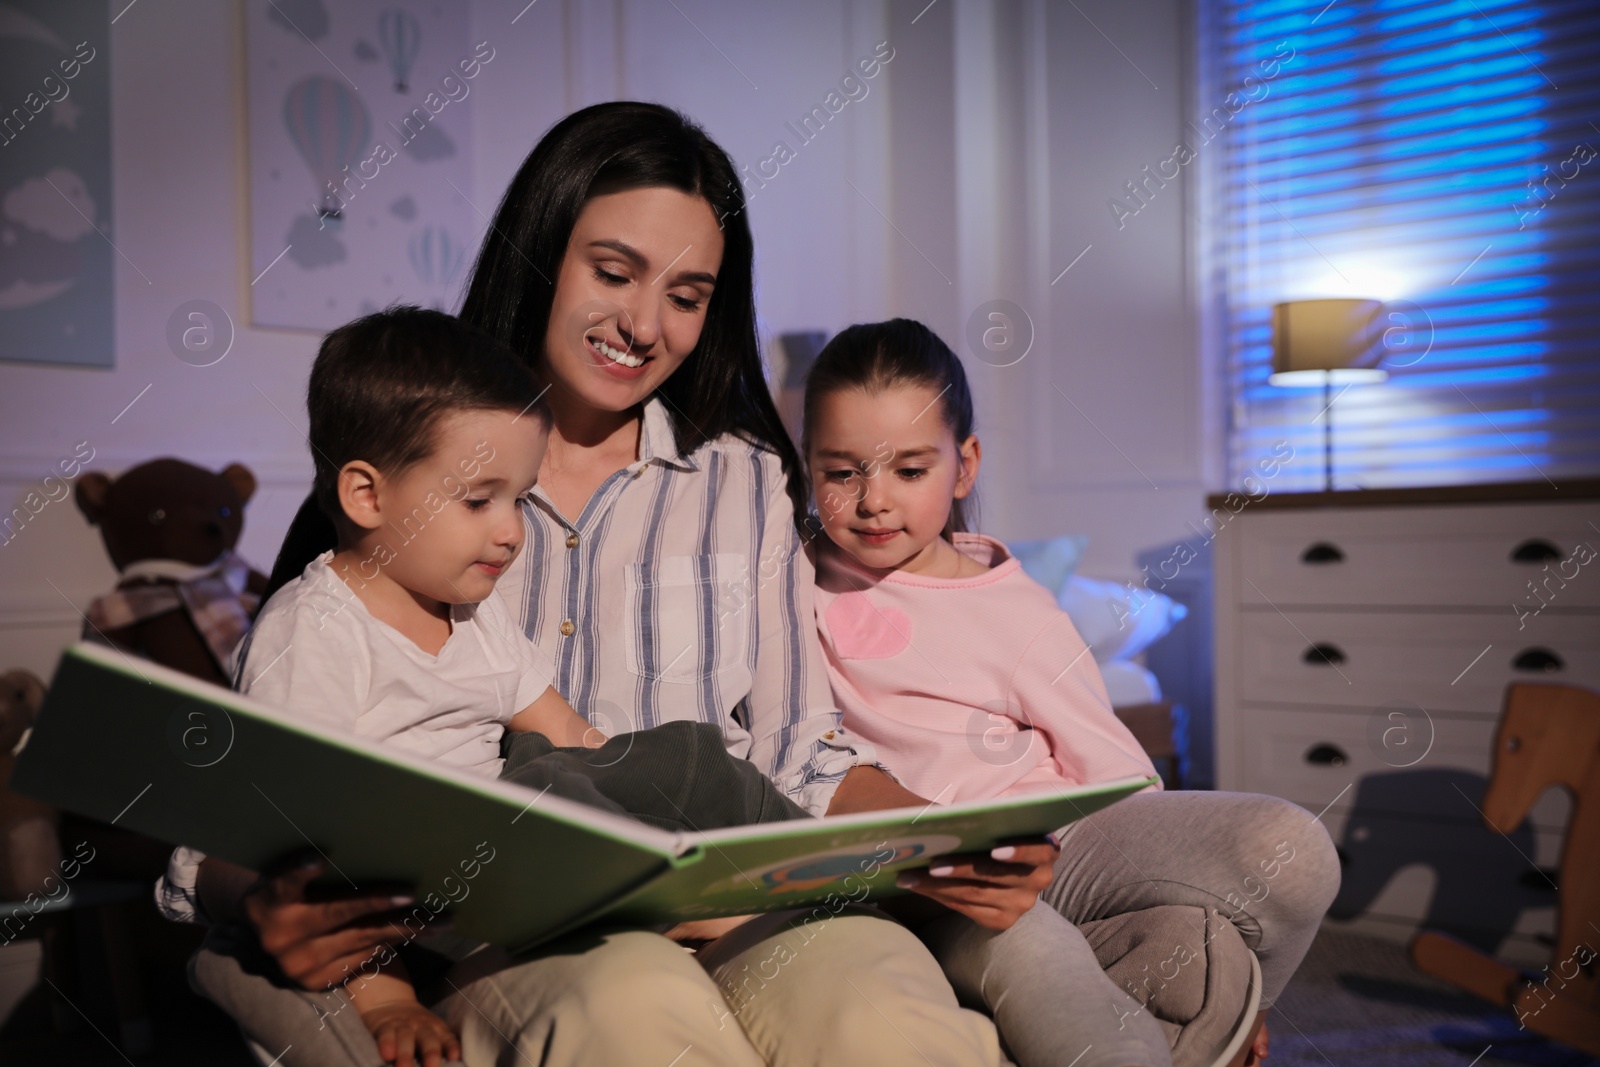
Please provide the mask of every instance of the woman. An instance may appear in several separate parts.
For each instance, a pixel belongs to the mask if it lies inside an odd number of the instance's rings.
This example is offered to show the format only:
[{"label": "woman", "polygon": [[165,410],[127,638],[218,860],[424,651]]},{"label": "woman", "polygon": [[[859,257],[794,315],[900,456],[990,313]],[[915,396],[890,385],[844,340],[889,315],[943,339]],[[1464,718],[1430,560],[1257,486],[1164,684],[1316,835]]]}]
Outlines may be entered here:
[{"label": "woman", "polygon": [[[742,195],[727,155],[672,110],[619,102],[588,108],[558,123],[531,153],[506,193],[477,262],[461,317],[506,340],[546,373],[555,425],[533,500],[526,506],[527,549],[498,586],[533,646],[553,661],[556,686],[589,719],[613,734],[682,718],[718,723],[735,754],[747,757],[815,814],[925,804],[890,780],[840,728],[812,624],[812,572],[795,530],[795,505],[804,499],[803,475],[762,379],[755,329],[751,242]],[[961,1008],[926,950],[903,928],[870,912],[846,912],[808,929],[780,915],[755,920],[716,942],[697,963],[666,937],[638,930],[586,934],[514,963],[483,952],[451,972],[440,1009],[461,1032],[467,1062],[500,1062],[514,1053],[534,1062],[784,1062],[997,1063],[993,1024]],[[265,879],[207,860],[198,871],[197,901],[213,919],[231,920],[196,961],[196,983],[274,1054],[287,1043],[311,1051],[304,1062],[330,1063],[326,1025],[358,1063],[372,1055],[323,998],[268,984],[251,974],[254,945],[304,990],[323,990],[393,937],[387,896],[311,904],[303,894],[316,865]],[[951,860],[946,877],[914,879],[911,888],[997,929],[1016,921],[1048,881],[1054,846],[1022,844],[992,858]],[[274,571],[274,584],[294,575],[327,543],[313,508],[302,508]],[[679,928],[681,938],[713,936],[726,926]],[[195,878],[177,874],[174,893]]]},{"label": "woman", "polygon": [[[806,498],[805,473],[777,416],[761,373],[751,295],[751,244],[739,185],[724,153],[679,114],[653,105],[615,102],[583,110],[553,127],[515,176],[486,238],[461,314],[529,358],[548,382],[555,426],[527,515],[528,548],[499,586],[536,649],[551,651],[557,687],[588,720],[615,733],[680,718],[717,723],[734,753],[749,758],[794,798],[815,812],[928,803],[889,780],[839,724],[813,623],[812,568],[793,523]],[[1035,847],[1011,866],[959,864],[945,884],[926,875],[910,887],[996,931],[1009,928],[1045,886],[1055,909],[1082,922],[1174,903],[1222,912],[1260,958],[1267,1004],[1299,963],[1338,884],[1338,861],[1325,829],[1304,809],[1273,797],[1175,792],[1131,798],[1068,827],[1055,873],[1031,865],[1055,858]],[[856,973],[843,957],[815,970],[817,985]],[[813,1021],[797,1008],[782,1039],[797,1042]],[[981,1004],[982,975],[960,975],[965,1000]],[[764,1055],[788,1050],[751,1034]],[[734,973],[716,964],[727,945],[710,950],[714,974]],[[867,923],[863,936],[892,939],[893,934]]]}]

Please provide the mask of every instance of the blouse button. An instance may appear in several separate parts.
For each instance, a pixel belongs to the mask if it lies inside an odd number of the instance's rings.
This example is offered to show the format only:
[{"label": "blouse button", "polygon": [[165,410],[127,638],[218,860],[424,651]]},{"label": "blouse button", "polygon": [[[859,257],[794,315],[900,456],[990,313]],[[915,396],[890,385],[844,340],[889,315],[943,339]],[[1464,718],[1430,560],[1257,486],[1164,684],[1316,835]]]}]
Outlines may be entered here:
[{"label": "blouse button", "polygon": [[560,631],[563,636],[571,636],[575,631],[574,623],[569,619],[562,622],[560,626]]},{"label": "blouse button", "polygon": [[836,736],[834,731],[831,730],[822,735],[824,739],[831,740]]},{"label": "blouse button", "polygon": [[565,543],[569,549],[578,547],[579,542],[579,537],[576,533],[572,533],[567,536]]}]

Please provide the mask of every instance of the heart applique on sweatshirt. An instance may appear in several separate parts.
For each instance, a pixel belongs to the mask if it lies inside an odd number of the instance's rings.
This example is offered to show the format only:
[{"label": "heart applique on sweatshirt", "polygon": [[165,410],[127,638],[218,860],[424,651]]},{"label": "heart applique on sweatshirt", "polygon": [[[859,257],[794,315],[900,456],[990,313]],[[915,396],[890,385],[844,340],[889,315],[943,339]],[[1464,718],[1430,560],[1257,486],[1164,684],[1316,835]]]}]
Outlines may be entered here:
[{"label": "heart applique on sweatshirt", "polygon": [[871,659],[888,658],[899,654],[909,647],[912,630],[911,620],[904,612],[892,607],[878,607],[862,592],[847,592],[836,597],[825,613],[836,653],[843,659]]}]

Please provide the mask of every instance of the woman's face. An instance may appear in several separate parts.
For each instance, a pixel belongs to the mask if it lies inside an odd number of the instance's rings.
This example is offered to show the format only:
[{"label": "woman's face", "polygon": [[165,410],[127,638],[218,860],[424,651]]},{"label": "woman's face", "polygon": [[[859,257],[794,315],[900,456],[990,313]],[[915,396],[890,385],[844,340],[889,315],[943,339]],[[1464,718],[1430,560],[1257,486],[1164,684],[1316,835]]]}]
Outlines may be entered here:
[{"label": "woman's face", "polygon": [[561,263],[544,348],[556,405],[577,402],[603,411],[624,411],[642,402],[677,369],[697,345],[722,258],[724,238],[708,201],[668,187],[647,187],[594,197],[582,208]]}]

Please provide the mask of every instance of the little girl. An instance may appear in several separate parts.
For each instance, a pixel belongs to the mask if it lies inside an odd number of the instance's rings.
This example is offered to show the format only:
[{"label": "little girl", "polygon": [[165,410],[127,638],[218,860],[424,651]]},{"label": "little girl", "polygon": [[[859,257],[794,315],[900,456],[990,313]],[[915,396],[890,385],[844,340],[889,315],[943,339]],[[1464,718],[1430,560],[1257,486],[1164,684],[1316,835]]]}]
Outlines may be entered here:
[{"label": "little girl", "polygon": [[[1111,710],[1099,671],[1068,617],[996,539],[965,531],[963,508],[973,490],[982,452],[973,431],[972,400],[959,358],[927,328],[911,320],[846,328],[821,351],[807,381],[802,445],[825,538],[817,538],[816,617],[833,687],[846,727],[874,746],[882,764],[908,788],[935,802],[948,803],[1155,773],[1148,757]],[[1339,881],[1330,841],[1308,813],[1274,798],[1212,793],[1163,794],[1155,785],[1063,830],[1055,882],[1021,921],[1000,934],[959,916],[944,916],[918,928],[964,1000],[989,1008],[1012,1055],[1022,1067],[1170,1064],[1172,1050],[1152,1014],[1107,978],[1076,923],[1160,904],[1223,905],[1235,885],[1283,875],[1246,910],[1226,908],[1264,967],[1264,1009],[1298,964]],[[1306,854],[1289,878],[1283,850]]]}]

